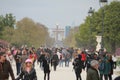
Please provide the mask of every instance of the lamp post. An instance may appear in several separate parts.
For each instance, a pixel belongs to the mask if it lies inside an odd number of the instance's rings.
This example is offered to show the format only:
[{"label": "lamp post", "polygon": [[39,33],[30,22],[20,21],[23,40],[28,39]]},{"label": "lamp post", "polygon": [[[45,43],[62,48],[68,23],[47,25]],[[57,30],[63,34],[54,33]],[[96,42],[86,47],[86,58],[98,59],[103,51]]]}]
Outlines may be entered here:
[{"label": "lamp post", "polygon": [[106,5],[107,1],[108,0],[99,0],[100,6],[102,10],[102,29],[101,34],[102,38],[101,43],[101,53],[103,53],[104,49],[104,36],[103,38],[104,34],[104,6]]},{"label": "lamp post", "polygon": [[[91,6],[88,12],[89,17],[90,15],[90,35],[92,35],[92,28],[91,30],[92,24],[91,26],[92,21],[91,23],[92,18],[91,17],[94,11]],[[90,38],[90,51],[91,49],[91,43],[92,39],[91,41],[91,36],[89,36]]]},{"label": "lamp post", "polygon": [[92,8],[91,6],[88,12],[89,15],[91,16],[93,14],[94,10]]}]

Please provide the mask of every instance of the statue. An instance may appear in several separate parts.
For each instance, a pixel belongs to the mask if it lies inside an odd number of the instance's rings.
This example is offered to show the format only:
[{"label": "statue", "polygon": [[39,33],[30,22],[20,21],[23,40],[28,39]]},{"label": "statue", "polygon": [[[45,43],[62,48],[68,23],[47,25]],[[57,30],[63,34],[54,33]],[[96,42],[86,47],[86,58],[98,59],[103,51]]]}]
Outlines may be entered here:
[{"label": "statue", "polygon": [[101,47],[102,36],[96,36],[97,46],[96,47],[96,51],[98,51],[102,48]]}]

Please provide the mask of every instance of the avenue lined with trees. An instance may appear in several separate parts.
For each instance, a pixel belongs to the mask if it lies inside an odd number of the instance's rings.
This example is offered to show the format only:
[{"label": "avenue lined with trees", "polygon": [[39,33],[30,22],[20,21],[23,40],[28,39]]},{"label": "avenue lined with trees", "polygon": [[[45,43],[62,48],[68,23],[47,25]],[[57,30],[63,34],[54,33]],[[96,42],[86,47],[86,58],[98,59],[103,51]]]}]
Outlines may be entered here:
[{"label": "avenue lined with trees", "polygon": [[[7,41],[12,44],[19,46],[23,44],[25,44],[29,46],[33,45],[37,47],[41,45],[43,45],[47,44],[50,46],[54,43],[54,39],[52,39],[49,35],[48,28],[43,24],[35,22],[31,19],[26,17],[19,21],[16,21],[15,16],[12,14],[6,14],[5,16],[1,15],[0,16],[0,38],[6,41]],[[101,35],[102,29],[101,30],[102,22],[102,9],[101,7],[98,11],[94,11],[94,12],[91,16],[87,16],[84,22],[80,25],[71,29],[71,32],[69,36],[64,40],[64,44],[66,44],[71,47],[84,47],[89,48],[90,46],[94,48],[95,48],[97,43],[96,42],[96,37],[94,36]],[[104,37],[104,42],[103,42],[106,49],[109,51],[115,52],[116,48],[118,48],[120,45],[120,25],[120,1],[114,1],[104,6],[104,32],[103,39]],[[91,43],[90,41],[91,39]]]}]

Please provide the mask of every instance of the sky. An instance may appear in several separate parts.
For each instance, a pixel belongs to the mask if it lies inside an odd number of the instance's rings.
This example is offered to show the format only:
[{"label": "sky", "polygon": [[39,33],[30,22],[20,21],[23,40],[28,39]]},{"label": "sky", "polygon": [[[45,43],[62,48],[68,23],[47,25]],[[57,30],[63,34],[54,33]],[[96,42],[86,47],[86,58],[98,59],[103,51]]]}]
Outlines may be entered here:
[{"label": "sky", "polygon": [[[36,22],[38,22],[43,24],[50,29],[55,28],[57,23],[59,26],[59,27],[65,28],[63,27],[67,26],[77,26],[83,23],[86,17],[87,15],[88,17],[88,11],[91,6],[96,12],[100,7],[99,2],[99,0],[0,0],[0,15],[5,15],[7,13],[12,13],[15,17],[17,21],[18,21],[22,19],[25,17],[26,17],[30,18]],[[114,0],[108,0],[108,4],[109,3]]]}]

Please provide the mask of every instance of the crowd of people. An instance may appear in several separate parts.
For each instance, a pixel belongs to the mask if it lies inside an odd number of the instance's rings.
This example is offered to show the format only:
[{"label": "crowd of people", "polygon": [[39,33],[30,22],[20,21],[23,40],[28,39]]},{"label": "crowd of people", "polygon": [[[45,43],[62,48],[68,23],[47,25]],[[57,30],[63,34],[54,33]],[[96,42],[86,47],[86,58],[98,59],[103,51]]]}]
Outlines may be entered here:
[{"label": "crowd of people", "polygon": [[[54,71],[57,71],[57,66],[61,67],[66,66],[64,67],[69,67],[69,63],[71,60],[76,77],[76,80],[82,80],[81,74],[82,72],[82,70],[86,70],[87,76],[86,75],[86,80],[103,80],[104,77],[104,80],[112,80],[113,70],[114,69],[116,68],[116,63],[112,58],[113,55],[107,52],[100,53],[98,52],[89,52],[85,50],[82,50],[70,48],[47,48],[41,47],[37,49],[33,47],[27,48],[29,47],[20,47],[22,48],[15,47],[7,48],[9,47],[4,47],[0,46],[0,80],[9,80],[9,75],[10,75],[12,80],[37,80],[38,75],[37,77],[35,66],[35,61],[40,67],[42,71],[43,69],[44,75],[44,80],[50,80],[50,67],[53,67]],[[14,73],[11,65],[13,61],[14,60],[15,60],[16,66],[16,71],[17,73]],[[118,76],[118,79],[116,78],[115,80],[120,80]],[[15,74],[18,76],[16,78],[14,75]]]},{"label": "crowd of people", "polygon": [[[79,54],[77,54],[73,62],[73,64],[76,76],[76,80],[82,80],[81,76],[82,68],[83,70],[87,69],[86,70],[87,75],[86,80],[113,80],[112,76],[113,74],[113,70],[116,69],[116,60],[115,62],[112,58],[113,55],[111,53],[105,52],[100,53],[98,52],[94,52],[89,54],[88,52],[84,51],[83,51]],[[114,80],[120,80],[120,79],[115,78],[117,79]]]},{"label": "crowd of people", "polygon": [[[4,47],[0,46],[0,80],[8,80],[9,78],[9,73],[12,79],[13,80],[37,80],[37,78],[35,66],[35,61],[38,65],[39,63],[40,68],[43,70],[44,74],[44,80],[50,80],[50,67],[53,67],[54,71],[58,70],[57,69],[58,64],[59,66],[63,67],[63,62],[65,62],[65,67],[69,67],[69,64],[71,57],[72,59],[71,54],[72,53],[69,49],[69,51],[65,49],[61,48],[62,49],[54,48],[50,48],[52,49],[48,48],[41,47],[37,49],[36,49],[33,47],[27,48],[29,47],[20,47],[22,48],[15,47],[7,48],[9,47]],[[16,73],[13,73],[12,66],[13,61],[15,61],[16,71]],[[17,76],[17,78],[13,75],[16,74]]]}]

